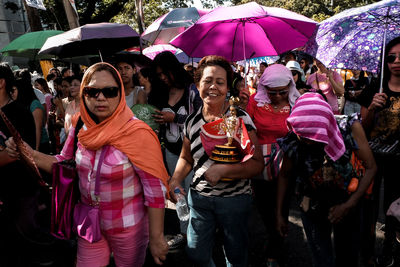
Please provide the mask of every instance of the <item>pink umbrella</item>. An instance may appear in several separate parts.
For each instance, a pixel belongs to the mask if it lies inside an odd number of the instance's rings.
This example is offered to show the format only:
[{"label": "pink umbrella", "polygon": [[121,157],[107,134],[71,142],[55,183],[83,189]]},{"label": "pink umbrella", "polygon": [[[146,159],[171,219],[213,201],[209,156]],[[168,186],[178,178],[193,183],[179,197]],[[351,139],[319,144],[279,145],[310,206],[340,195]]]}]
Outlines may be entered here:
[{"label": "pink umbrella", "polygon": [[144,55],[153,60],[157,54],[158,54],[165,51],[169,51],[174,54],[176,53],[177,49],[177,48],[171,45],[167,44],[158,44],[156,45],[150,46],[144,49],[143,50],[143,55]]},{"label": "pink umbrella", "polygon": [[313,33],[317,23],[309,18],[281,8],[271,7],[264,7],[254,2],[250,2],[242,5],[229,7],[220,7],[201,17],[197,22],[175,38],[169,43],[181,49],[191,57],[202,57],[208,55],[217,55],[224,56],[227,60],[234,61],[265,56],[274,56],[304,45]]}]

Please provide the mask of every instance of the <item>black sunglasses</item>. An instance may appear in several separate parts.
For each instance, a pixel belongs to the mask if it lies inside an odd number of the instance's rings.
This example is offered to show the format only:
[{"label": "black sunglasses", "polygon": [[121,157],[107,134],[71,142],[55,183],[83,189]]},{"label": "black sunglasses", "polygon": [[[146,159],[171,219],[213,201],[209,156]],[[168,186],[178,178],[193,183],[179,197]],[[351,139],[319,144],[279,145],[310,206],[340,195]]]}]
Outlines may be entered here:
[{"label": "black sunglasses", "polygon": [[298,74],[298,72],[296,71],[290,71],[292,72],[292,76],[294,76]]},{"label": "black sunglasses", "polygon": [[267,90],[267,94],[274,96],[278,95],[279,94],[281,96],[285,95],[290,91],[288,90],[283,90],[277,91]]},{"label": "black sunglasses", "polygon": [[386,61],[389,63],[394,63],[394,62],[397,57],[400,61],[400,53],[398,54],[392,54],[388,55]]},{"label": "black sunglasses", "polygon": [[99,89],[101,88],[89,87],[85,87],[83,90],[83,93],[86,97],[97,98],[101,92],[105,98],[113,98],[118,96],[119,88],[120,87],[106,87]]}]

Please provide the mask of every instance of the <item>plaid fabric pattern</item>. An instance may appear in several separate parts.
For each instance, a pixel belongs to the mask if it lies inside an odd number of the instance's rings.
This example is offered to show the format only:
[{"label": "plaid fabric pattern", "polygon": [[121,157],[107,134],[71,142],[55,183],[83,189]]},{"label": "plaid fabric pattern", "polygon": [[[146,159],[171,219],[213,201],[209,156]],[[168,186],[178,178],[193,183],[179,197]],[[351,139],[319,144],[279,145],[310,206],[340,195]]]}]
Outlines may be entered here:
[{"label": "plaid fabric pattern", "polygon": [[[102,230],[108,233],[116,233],[135,225],[146,215],[146,206],[156,208],[165,208],[165,188],[161,180],[147,173],[133,165],[125,154],[111,146],[106,146],[101,149],[107,149],[101,169],[100,182],[100,192],[99,199],[101,223]],[[90,204],[95,198],[94,192],[95,188],[95,176],[98,165],[101,150],[95,151],[85,149],[78,141],[78,147],[75,158],[78,173],[80,179],[79,183],[82,202]],[[57,160],[60,161],[73,158],[73,143],[75,128],[71,127],[70,131],[61,154],[56,156]]]}]

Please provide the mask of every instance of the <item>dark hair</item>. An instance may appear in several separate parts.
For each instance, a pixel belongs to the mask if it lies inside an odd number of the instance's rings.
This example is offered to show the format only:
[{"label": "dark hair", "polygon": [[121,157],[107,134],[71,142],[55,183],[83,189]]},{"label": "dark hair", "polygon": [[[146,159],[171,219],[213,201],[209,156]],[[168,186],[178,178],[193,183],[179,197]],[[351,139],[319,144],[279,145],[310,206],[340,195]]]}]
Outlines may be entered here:
[{"label": "dark hair", "polygon": [[82,76],[80,75],[72,75],[74,76],[69,76],[64,78],[63,80],[64,80],[71,84],[73,80],[79,80],[77,81],[82,82]]},{"label": "dark hair", "polygon": [[69,70],[71,70],[67,67],[64,67],[61,72],[61,76],[63,77],[65,73]]},{"label": "dark hair", "polygon": [[15,84],[18,90],[18,93],[16,101],[20,103],[25,107],[29,109],[31,104],[34,100],[38,100],[31,83],[27,79],[21,78],[17,78]]},{"label": "dark hair", "polygon": [[237,87],[240,82],[244,79],[239,73],[235,73],[234,71],[233,75],[233,79],[231,93],[232,96],[239,96],[239,92],[240,93],[238,88]]},{"label": "dark hair", "polygon": [[62,84],[62,80],[64,80],[60,77],[57,77],[53,82],[54,84],[61,85]]},{"label": "dark hair", "polygon": [[156,70],[158,66],[164,74],[168,76],[169,79],[173,86],[177,88],[184,89],[188,88],[193,81],[193,79],[189,73],[184,69],[182,65],[172,53],[168,51],[164,51],[156,56],[153,61],[152,65],[153,67],[154,73],[157,73]]},{"label": "dark hair", "polygon": [[148,67],[143,67],[145,68],[141,68],[140,71],[141,75],[146,78],[150,79],[154,77],[151,76],[153,76],[152,69]]},{"label": "dark hair", "polygon": [[49,81],[56,77],[57,76],[53,73],[51,73],[46,76],[46,80]]},{"label": "dark hair", "polygon": [[227,85],[230,92],[232,90],[233,76],[233,71],[228,61],[223,57],[222,56],[210,55],[211,56],[206,56],[202,58],[198,65],[198,67],[195,73],[194,78],[196,85],[199,85],[201,79],[205,68],[209,66],[219,66],[223,68],[226,71],[227,75]]},{"label": "dark hair", "polygon": [[6,91],[9,96],[11,96],[13,90],[14,82],[15,84],[14,75],[11,69],[7,63],[0,63],[0,79],[4,79],[6,84]]},{"label": "dark hair", "polygon": [[28,69],[23,69],[19,70],[19,71],[15,73],[15,78],[21,78],[25,80],[30,83],[31,83],[31,75]]},{"label": "dark hair", "polygon": [[52,67],[54,68],[50,68],[48,72],[48,74],[51,74],[53,70],[55,70],[57,74],[56,76],[60,76],[60,72],[58,68]]},{"label": "dark hair", "polygon": [[51,94],[51,93],[47,83],[45,79],[41,78],[38,78],[34,81],[36,82],[42,86],[42,87],[46,94],[47,93]]},{"label": "dark hair", "polygon": [[390,41],[386,46],[385,50],[385,54],[383,58],[380,60],[385,60],[384,69],[384,75],[383,79],[384,83],[386,83],[390,80],[391,74],[389,70],[388,65],[386,61],[387,55],[388,57],[389,52],[392,48],[398,44],[400,44],[400,37],[397,37]]},{"label": "dark hair", "polygon": [[262,65],[266,67],[267,69],[268,65],[266,62],[261,62],[260,65]]}]

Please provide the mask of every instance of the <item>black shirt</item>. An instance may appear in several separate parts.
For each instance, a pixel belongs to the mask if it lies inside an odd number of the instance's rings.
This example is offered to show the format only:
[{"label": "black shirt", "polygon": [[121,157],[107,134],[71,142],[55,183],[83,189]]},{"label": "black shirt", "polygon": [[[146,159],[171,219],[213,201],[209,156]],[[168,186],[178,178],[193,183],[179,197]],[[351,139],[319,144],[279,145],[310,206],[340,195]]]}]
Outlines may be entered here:
[{"label": "black shirt", "polygon": [[[33,194],[37,190],[38,186],[37,181],[31,175],[28,169],[23,164],[21,161],[16,161],[5,166],[0,167],[0,199],[5,200],[10,198],[15,199]],[[20,134],[23,140],[28,143],[31,147],[35,147],[36,137],[34,117],[31,112],[16,102],[11,102],[2,108],[2,110]],[[11,135],[7,127],[0,116],[0,145],[4,146],[4,143]]]}]

